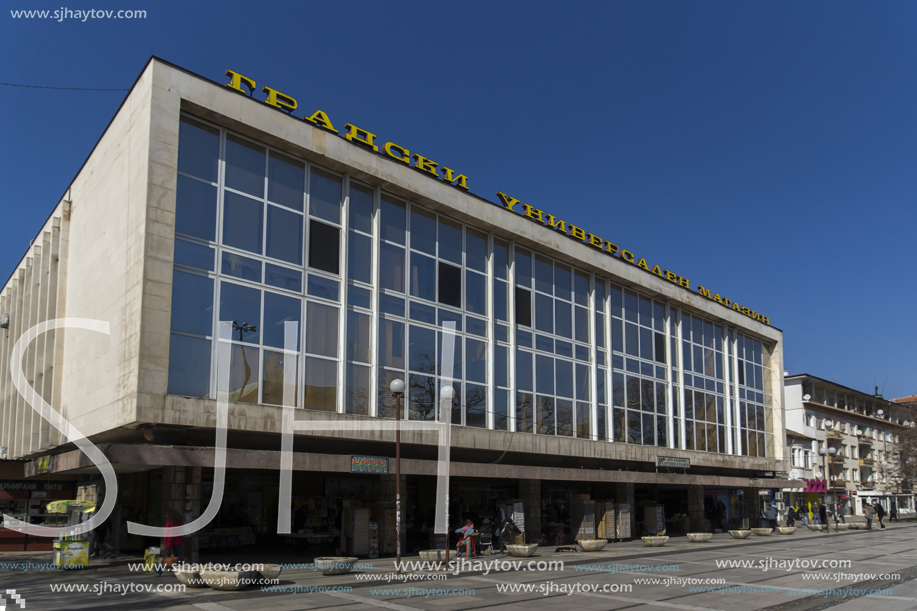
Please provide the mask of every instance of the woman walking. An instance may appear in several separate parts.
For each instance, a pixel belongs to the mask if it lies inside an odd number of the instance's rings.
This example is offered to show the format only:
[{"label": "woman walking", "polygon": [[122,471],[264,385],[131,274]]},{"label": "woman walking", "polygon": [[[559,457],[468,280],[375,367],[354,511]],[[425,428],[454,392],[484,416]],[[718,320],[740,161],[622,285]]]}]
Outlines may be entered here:
[{"label": "woman walking", "polygon": [[[174,556],[178,558],[177,563],[183,563],[182,549],[183,537],[179,535],[177,536],[166,536],[164,539],[163,559],[169,558],[170,556]],[[175,527],[183,525],[183,518],[181,513],[173,507],[166,508],[166,519],[165,528]],[[158,575],[162,575],[163,566],[160,564],[156,571]]]}]

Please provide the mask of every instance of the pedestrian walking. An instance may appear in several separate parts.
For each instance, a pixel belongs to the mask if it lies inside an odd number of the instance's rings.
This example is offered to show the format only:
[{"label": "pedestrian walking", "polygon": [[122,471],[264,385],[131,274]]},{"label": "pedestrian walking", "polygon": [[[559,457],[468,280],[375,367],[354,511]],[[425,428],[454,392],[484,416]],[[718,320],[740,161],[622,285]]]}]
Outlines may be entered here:
[{"label": "pedestrian walking", "polygon": [[776,503],[772,503],[765,509],[765,518],[767,523],[767,527],[772,528],[777,528],[777,519],[778,513]]},{"label": "pedestrian walking", "polygon": [[872,524],[875,517],[876,513],[875,509],[870,505],[867,502],[864,507],[864,515],[866,519],[867,523],[867,530],[872,530]]},{"label": "pedestrian walking", "polygon": [[876,505],[876,515],[881,529],[887,529],[884,523],[884,519],[886,515],[886,511],[883,505],[881,505],[877,500]]},{"label": "pedestrian walking", "polygon": [[898,522],[898,515],[897,502],[892,502],[889,514],[890,519],[895,521]]},{"label": "pedestrian walking", "polygon": [[820,522],[826,526],[825,532],[829,532],[828,530],[829,524],[827,514],[827,505],[823,502],[818,505],[818,514]]},{"label": "pedestrian walking", "polygon": [[797,516],[797,510],[794,506],[790,506],[787,513],[786,522],[787,527],[793,527],[795,523]]},{"label": "pedestrian walking", "polygon": [[[175,562],[179,564],[183,562],[182,547],[183,537],[179,534],[178,536],[168,537],[164,538],[163,560],[172,557],[178,558]],[[183,517],[179,510],[173,507],[166,508],[166,519],[165,528],[175,527],[183,525]],[[161,563],[156,569],[157,574],[161,575],[164,567]]]}]

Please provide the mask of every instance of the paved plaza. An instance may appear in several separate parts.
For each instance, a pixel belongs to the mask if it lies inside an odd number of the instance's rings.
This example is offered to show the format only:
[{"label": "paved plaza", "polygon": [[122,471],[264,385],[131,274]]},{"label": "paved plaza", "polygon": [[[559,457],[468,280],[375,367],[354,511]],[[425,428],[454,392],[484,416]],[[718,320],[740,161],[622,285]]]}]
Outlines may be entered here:
[{"label": "paved plaza", "polygon": [[[325,576],[304,564],[312,558],[203,557],[202,562],[259,562],[304,563],[299,567],[286,566],[276,586],[253,586],[230,592],[201,588],[167,592],[143,592],[138,589],[163,585],[175,590],[176,576],[131,571],[128,564],[140,559],[123,555],[114,559],[94,561],[88,569],[76,571],[42,570],[51,553],[25,552],[0,554],[0,593],[13,589],[25,608],[6,594],[6,608],[33,611],[94,608],[161,609],[188,611],[223,611],[329,609],[352,611],[387,609],[404,611],[502,608],[525,610],[548,609],[607,610],[613,609],[706,611],[835,609],[844,611],[917,609],[917,524],[891,524],[886,531],[856,531],[826,534],[811,532],[804,527],[792,535],[733,540],[728,534],[717,534],[708,543],[691,543],[684,537],[672,537],[664,548],[645,548],[639,540],[612,544],[597,553],[555,553],[552,547],[541,547],[534,557],[512,567],[510,562],[521,560],[507,556],[484,557],[450,571],[412,570],[397,578],[393,559],[366,560],[363,568],[347,575]],[[544,568],[548,562],[563,562],[563,567]],[[476,561],[499,563],[485,568]]]}]

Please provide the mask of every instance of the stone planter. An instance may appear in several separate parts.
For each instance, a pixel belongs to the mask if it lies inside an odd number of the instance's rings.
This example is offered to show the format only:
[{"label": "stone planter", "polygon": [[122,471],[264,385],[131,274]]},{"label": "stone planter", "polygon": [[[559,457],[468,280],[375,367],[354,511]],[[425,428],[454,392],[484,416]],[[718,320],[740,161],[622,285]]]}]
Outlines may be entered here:
[{"label": "stone planter", "polygon": [[851,526],[848,524],[844,523],[840,523],[836,525],[837,529],[843,531],[843,530],[847,530]]},{"label": "stone planter", "polygon": [[796,531],[796,527],[778,526],[776,529],[777,532],[782,535],[793,535]]},{"label": "stone planter", "polygon": [[670,538],[667,536],[645,536],[641,538],[645,547],[660,547],[665,545]]},{"label": "stone planter", "polygon": [[533,556],[538,547],[538,544],[533,543],[531,544],[510,544],[505,546],[510,555],[517,557],[528,557]]},{"label": "stone planter", "polygon": [[596,540],[581,540],[577,542],[583,550],[589,552],[602,550],[607,544],[607,540],[603,539]]},{"label": "stone planter", "polygon": [[418,553],[422,561],[429,562],[445,561],[446,557],[446,549],[434,549],[430,550],[423,550]]},{"label": "stone planter", "polygon": [[208,587],[208,584],[202,579],[199,571],[187,569],[184,570],[176,569],[174,573],[177,579],[186,586],[192,588],[199,588]]},{"label": "stone planter", "polygon": [[712,537],[712,533],[687,533],[688,540],[695,543],[705,542],[709,541]]},{"label": "stone planter", "polygon": [[258,572],[261,578],[259,582],[262,585],[267,585],[278,580],[282,570],[282,566],[278,564],[264,564]]},{"label": "stone planter", "polygon": [[729,535],[736,539],[746,539],[752,534],[752,530],[729,530]]},{"label": "stone planter", "polygon": [[769,536],[773,532],[773,528],[751,528],[752,532],[756,535],[761,536]]},{"label": "stone planter", "polygon": [[811,530],[817,532],[824,531],[825,528],[824,525],[818,524],[808,524],[805,526]]},{"label": "stone planter", "polygon": [[220,590],[239,590],[247,586],[256,584],[260,578],[260,574],[256,571],[215,571],[201,570],[200,576],[204,583],[213,589]]},{"label": "stone planter", "polygon": [[868,526],[864,523],[848,523],[848,530],[864,529],[864,531],[867,527]]},{"label": "stone planter", "polygon": [[352,567],[359,559],[355,557],[322,557],[314,559],[315,568],[323,573],[323,575],[336,575],[349,573]]}]

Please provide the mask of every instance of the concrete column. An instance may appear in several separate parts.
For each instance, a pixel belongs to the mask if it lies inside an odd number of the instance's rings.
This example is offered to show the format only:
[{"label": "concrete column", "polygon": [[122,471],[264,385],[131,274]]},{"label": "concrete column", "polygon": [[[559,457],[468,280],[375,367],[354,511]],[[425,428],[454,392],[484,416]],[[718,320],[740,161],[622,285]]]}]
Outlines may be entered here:
[{"label": "concrete column", "polygon": [[520,480],[519,488],[525,516],[525,541],[530,542],[535,541],[542,529],[541,486],[541,480]]},{"label": "concrete column", "polygon": [[690,522],[690,527],[693,532],[704,532],[704,490],[702,485],[688,485],[688,511]]},{"label": "concrete column", "polygon": [[759,520],[760,513],[758,509],[758,488],[744,488],[744,495],[742,528],[760,527]]},{"label": "concrete column", "polygon": [[631,513],[631,530],[630,537],[637,537],[637,529],[636,525],[637,517],[637,509],[635,505],[634,487],[634,483],[630,482],[615,483],[615,504],[629,504]]}]

